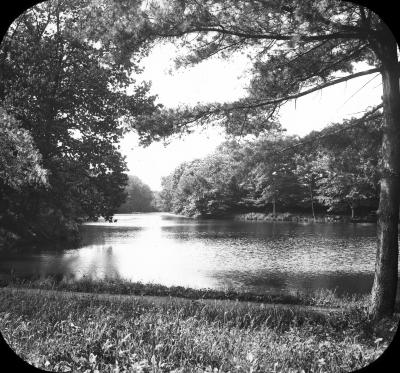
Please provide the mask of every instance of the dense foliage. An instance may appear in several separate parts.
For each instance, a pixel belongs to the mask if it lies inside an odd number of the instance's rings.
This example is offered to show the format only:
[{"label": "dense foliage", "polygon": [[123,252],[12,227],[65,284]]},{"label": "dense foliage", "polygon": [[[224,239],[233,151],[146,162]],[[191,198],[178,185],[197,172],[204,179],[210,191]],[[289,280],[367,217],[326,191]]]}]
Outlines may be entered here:
[{"label": "dense foliage", "polygon": [[[20,123],[12,116],[8,114],[4,109],[0,107],[0,181],[0,245],[6,245],[13,241],[16,230],[10,217],[14,217],[15,203],[17,202],[4,197],[5,196],[33,188],[40,187],[44,188],[48,187],[46,170],[44,170],[41,164],[41,156],[34,143],[31,135],[26,129],[22,128]],[[24,233],[24,229],[19,229],[18,232]]]},{"label": "dense foliage", "polygon": [[0,106],[0,123],[1,129],[0,136],[0,178],[2,181],[1,188],[7,188],[18,189],[24,186],[35,184],[42,185],[46,184],[46,172],[41,165],[41,156],[34,144],[32,137],[29,132],[25,129],[10,115]]},{"label": "dense foliage", "polygon": [[[2,130],[18,131],[18,138],[2,135],[2,144],[5,140],[9,144],[2,147],[1,158],[8,157],[1,173],[0,186],[1,190],[0,203],[8,208],[2,210],[0,224],[19,236],[28,240],[75,239],[79,222],[88,219],[97,219],[100,215],[109,220],[124,199],[124,188],[127,181],[125,162],[118,149],[118,143],[124,132],[124,124],[137,114],[152,111],[154,98],[147,95],[148,86],[136,84],[130,74],[138,69],[134,63],[128,67],[120,65],[112,56],[108,45],[90,42],[82,31],[88,18],[80,12],[86,2],[54,0],[42,3],[28,10],[15,20],[0,45],[0,100],[4,110],[3,118],[11,114],[23,127],[19,130],[11,128],[2,120]],[[35,165],[40,158],[47,175],[47,185],[27,185],[22,188],[15,187],[21,177],[30,178],[28,174],[21,175],[17,168],[14,172],[16,177],[13,182],[8,172],[11,156],[4,153],[10,151],[14,140],[28,144],[18,158],[25,157],[18,167],[24,167],[24,162],[38,171]],[[128,86],[132,93],[128,95],[125,90]]]},{"label": "dense foliage", "polygon": [[319,132],[313,132],[303,138],[278,136],[274,137],[261,137],[255,140],[225,142],[211,155],[205,158],[183,163],[171,174],[163,179],[161,196],[163,210],[193,216],[218,216],[240,211],[258,211],[276,213],[280,212],[329,213],[351,214],[353,218],[357,215],[365,215],[376,210],[378,201],[378,178],[377,173],[380,141],[382,135],[380,127],[381,116],[377,114],[366,121],[351,120],[341,124],[334,124]]},{"label": "dense foliage", "polygon": [[155,197],[153,192],[148,185],[142,182],[137,176],[129,175],[128,178],[128,183],[125,190],[126,194],[127,194],[126,201],[119,207],[118,212],[121,213],[144,212],[151,212],[156,210],[155,205]]}]

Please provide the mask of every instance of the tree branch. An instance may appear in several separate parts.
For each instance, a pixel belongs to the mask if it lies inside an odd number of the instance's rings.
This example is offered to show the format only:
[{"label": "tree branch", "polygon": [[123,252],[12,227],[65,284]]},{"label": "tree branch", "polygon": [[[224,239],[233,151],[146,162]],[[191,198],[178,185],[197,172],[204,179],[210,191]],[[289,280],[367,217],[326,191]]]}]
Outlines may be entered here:
[{"label": "tree branch", "polygon": [[332,80],[328,82],[314,87],[305,91],[294,94],[255,103],[254,104],[250,103],[247,105],[238,106],[234,105],[233,109],[237,109],[246,108],[250,107],[255,108],[272,104],[276,104],[293,99],[296,99],[309,94],[328,87],[334,85],[356,78],[378,72],[380,72],[380,68],[374,68],[353,74],[344,77]]},{"label": "tree branch", "polygon": [[296,148],[300,146],[306,145],[311,143],[336,134],[340,133],[353,128],[360,124],[362,122],[371,119],[370,117],[372,117],[377,111],[383,107],[383,104],[379,104],[365,114],[361,117],[356,119],[356,120],[349,125],[332,132],[324,134],[306,141],[303,141],[291,146],[285,148],[274,154],[279,154],[292,149]]},{"label": "tree branch", "polygon": [[[199,121],[205,121],[210,119],[211,117],[221,115],[228,115],[228,113],[239,110],[248,110],[258,108],[269,105],[273,105],[272,112],[276,111],[277,107],[284,102],[292,99],[296,99],[327,87],[352,79],[374,73],[379,72],[380,68],[375,68],[364,71],[333,80],[324,84],[319,85],[305,91],[290,95],[268,100],[253,102],[247,102],[243,101],[241,102],[222,105],[218,104],[208,105],[202,108],[197,108],[194,112],[190,113],[186,112],[177,115],[182,117],[174,124],[177,129],[182,129]],[[368,115],[380,108],[383,105],[380,105],[368,113]],[[271,118],[270,114],[267,118]]]},{"label": "tree branch", "polygon": [[261,34],[241,32],[241,31],[230,30],[220,27],[198,27],[192,29],[169,33],[155,33],[155,36],[162,37],[180,37],[190,33],[203,32],[215,32],[247,39],[264,40],[279,40],[286,41],[297,39],[300,41],[307,42],[328,40],[341,39],[360,39],[367,38],[367,35],[361,30],[358,32],[341,32],[319,35],[309,35],[309,36],[293,34],[294,35],[270,34]]}]

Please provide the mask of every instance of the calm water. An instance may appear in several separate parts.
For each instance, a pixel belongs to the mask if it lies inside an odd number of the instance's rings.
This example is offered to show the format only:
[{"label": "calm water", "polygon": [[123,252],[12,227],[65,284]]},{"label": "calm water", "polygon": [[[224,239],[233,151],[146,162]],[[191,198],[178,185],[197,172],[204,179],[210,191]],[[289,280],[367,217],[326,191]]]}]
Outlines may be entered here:
[{"label": "calm water", "polygon": [[265,291],[298,290],[306,291],[321,288],[335,289],[339,292],[368,293],[372,286],[376,244],[376,224],[314,223],[220,221],[212,220],[200,221],[178,217],[168,214],[153,213],[144,214],[115,215],[117,222],[112,224],[104,222],[88,223],[83,228],[83,240],[80,248],[55,252],[44,250],[39,252],[0,257],[0,274],[9,274],[12,269],[19,276],[57,274],[79,278],[86,276],[93,278],[115,277],[136,281],[160,283],[166,285],[179,285],[201,288],[207,287],[219,289],[233,288],[261,292]]}]

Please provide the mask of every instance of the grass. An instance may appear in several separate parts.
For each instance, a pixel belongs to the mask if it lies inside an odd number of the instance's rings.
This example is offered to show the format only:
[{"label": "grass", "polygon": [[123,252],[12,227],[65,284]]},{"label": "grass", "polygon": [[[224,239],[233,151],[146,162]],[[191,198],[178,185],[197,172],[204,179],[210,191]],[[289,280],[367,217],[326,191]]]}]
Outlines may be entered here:
[{"label": "grass", "polygon": [[49,276],[45,277],[39,277],[21,278],[13,277],[7,280],[0,281],[0,286],[30,288],[78,292],[115,294],[149,296],[159,296],[178,297],[195,300],[200,299],[213,299],[282,304],[302,305],[322,307],[352,308],[357,307],[365,307],[368,303],[369,299],[369,295],[344,295],[338,296],[336,292],[323,289],[309,293],[295,292],[276,292],[256,293],[245,291],[240,292],[230,289],[223,290],[205,289],[195,289],[178,286],[167,287],[163,285],[151,283],[132,282],[120,279],[105,279],[95,280],[85,277],[77,280],[63,276]]},{"label": "grass", "polygon": [[[396,330],[399,316],[376,323],[370,319],[362,300],[335,312],[322,313],[300,308],[268,307],[261,303],[200,301],[177,298],[165,298],[157,302],[148,297],[125,297],[113,298],[94,294],[84,297],[75,292],[65,293],[26,290],[21,288],[0,289],[0,329],[4,337],[17,354],[30,363],[45,370],[87,372],[266,372],[350,372],[367,365],[379,357],[390,342]],[[309,297],[316,304],[347,303],[331,293],[321,292]],[[110,282],[92,283],[93,288],[103,286],[104,291]],[[87,291],[90,286],[81,282],[75,287]]]},{"label": "grass", "polygon": [[265,308],[262,304],[230,305],[220,303],[172,300],[155,303],[143,298],[121,298],[120,301],[100,299],[95,295],[89,298],[71,297],[55,293],[40,293],[30,294],[16,289],[12,291],[0,291],[0,328],[4,337],[17,354],[33,365],[50,371],[107,372],[171,372],[213,371],[224,372],[262,372],[266,371],[281,372],[334,372],[351,371],[367,365],[381,354],[392,338],[398,319],[386,320],[378,325],[374,324],[363,310],[359,309],[327,315],[314,312],[275,308]]}]

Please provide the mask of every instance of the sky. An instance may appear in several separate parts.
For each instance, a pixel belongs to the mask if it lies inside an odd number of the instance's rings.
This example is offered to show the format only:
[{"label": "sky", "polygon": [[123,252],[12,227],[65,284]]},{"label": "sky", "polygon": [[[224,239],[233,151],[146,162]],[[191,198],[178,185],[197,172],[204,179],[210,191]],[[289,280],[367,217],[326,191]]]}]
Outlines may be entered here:
[{"label": "sky", "polygon": [[[158,101],[167,107],[176,107],[180,104],[194,105],[199,102],[229,102],[244,96],[246,84],[248,85],[250,62],[245,55],[239,55],[228,61],[215,58],[191,68],[175,70],[173,58],[178,51],[172,45],[164,44],[155,47],[150,55],[142,61],[144,72],[137,78],[152,82],[151,94],[158,94]],[[381,102],[382,88],[380,76],[372,74],[321,90],[288,103],[281,108],[279,121],[287,134],[303,136],[313,130],[319,130],[331,123],[341,122],[343,119],[361,115],[368,106],[373,106]],[[139,146],[137,134],[131,133],[126,135],[120,144],[122,154],[125,155],[130,174],[137,176],[153,190],[161,190],[161,178],[172,172],[181,162],[203,157],[213,152],[225,139],[224,130],[214,127],[197,130],[191,134],[172,139],[167,146],[162,143],[154,143],[144,148]],[[357,69],[363,70],[369,67],[361,64]]]}]

